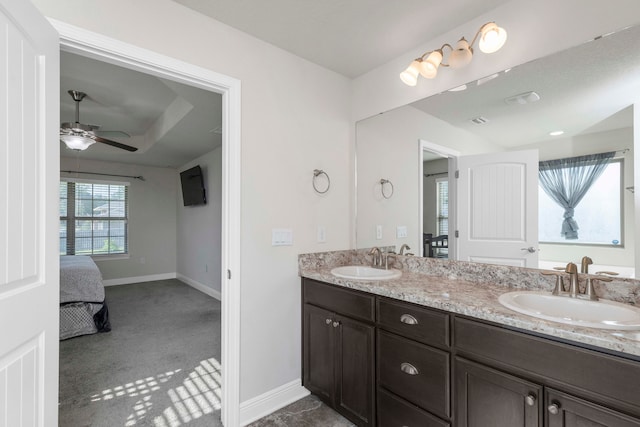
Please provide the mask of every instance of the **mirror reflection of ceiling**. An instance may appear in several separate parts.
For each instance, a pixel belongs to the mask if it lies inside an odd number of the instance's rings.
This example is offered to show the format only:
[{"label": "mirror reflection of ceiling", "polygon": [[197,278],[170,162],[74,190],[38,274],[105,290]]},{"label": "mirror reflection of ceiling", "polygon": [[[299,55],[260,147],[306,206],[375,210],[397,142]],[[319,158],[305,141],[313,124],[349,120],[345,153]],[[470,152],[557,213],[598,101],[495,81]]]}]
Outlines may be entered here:
[{"label": "mirror reflection of ceiling", "polygon": [[62,142],[60,148],[60,156],[163,167],[179,167],[221,145],[222,100],[219,94],[66,52],[61,52],[60,83],[60,122],[73,122],[75,118],[75,103],[66,91],[75,90],[85,92],[87,96],[80,104],[80,123],[101,125],[100,131],[123,131],[131,136],[127,137],[117,132],[104,134],[105,138],[139,148],[138,152],[129,152],[103,144],[97,143],[80,152],[67,149]]},{"label": "mirror reflection of ceiling", "polygon": [[[551,139],[550,132],[560,130],[564,131],[563,138],[599,131],[611,130],[632,126],[632,109],[626,107],[638,101],[640,94],[640,50],[633,48],[640,39],[640,26],[620,31],[562,52],[518,66],[484,82],[468,84],[466,90],[445,92],[416,102],[411,105],[458,128],[465,130],[497,145],[510,149]],[[541,96],[539,101],[524,104],[508,105],[504,99],[532,91]],[[487,122],[483,124],[475,124],[471,120],[478,117],[486,118]]]}]

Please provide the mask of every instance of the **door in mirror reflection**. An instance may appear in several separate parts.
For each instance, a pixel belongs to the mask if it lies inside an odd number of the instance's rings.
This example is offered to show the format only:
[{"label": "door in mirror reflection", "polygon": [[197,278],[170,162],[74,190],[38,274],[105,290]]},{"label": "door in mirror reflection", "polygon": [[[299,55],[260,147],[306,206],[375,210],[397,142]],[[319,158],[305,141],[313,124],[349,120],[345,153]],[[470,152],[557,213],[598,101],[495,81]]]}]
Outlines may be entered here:
[{"label": "door in mirror reflection", "polygon": [[459,178],[458,183],[458,231],[457,260],[534,268],[538,267],[538,150],[527,150],[458,157]]}]

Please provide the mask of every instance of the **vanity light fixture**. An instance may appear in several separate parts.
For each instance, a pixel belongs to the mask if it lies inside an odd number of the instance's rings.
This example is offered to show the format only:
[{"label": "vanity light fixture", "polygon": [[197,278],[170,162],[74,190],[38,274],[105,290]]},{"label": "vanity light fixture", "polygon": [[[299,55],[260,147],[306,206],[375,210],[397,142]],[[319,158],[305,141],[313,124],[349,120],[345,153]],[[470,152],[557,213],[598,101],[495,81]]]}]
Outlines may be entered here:
[{"label": "vanity light fixture", "polygon": [[[426,53],[412,61],[408,68],[400,74],[400,79],[406,84],[410,86],[416,86],[419,73],[425,78],[431,79],[436,77],[439,67],[442,66],[456,68],[460,68],[465,66],[471,62],[473,55],[473,45],[479,37],[479,47],[482,52],[489,53],[493,53],[499,50],[506,43],[507,33],[503,28],[499,27],[493,22],[489,22],[480,27],[470,44],[463,36],[453,48],[450,44],[444,44],[438,49]],[[449,49],[448,63],[443,62],[445,48]]]}]

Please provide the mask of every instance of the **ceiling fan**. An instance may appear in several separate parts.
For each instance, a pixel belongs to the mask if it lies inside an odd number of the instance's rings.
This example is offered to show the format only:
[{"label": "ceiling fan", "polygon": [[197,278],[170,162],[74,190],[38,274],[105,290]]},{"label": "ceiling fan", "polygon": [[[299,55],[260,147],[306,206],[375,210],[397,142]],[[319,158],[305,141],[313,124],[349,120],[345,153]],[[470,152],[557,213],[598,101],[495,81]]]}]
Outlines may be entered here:
[{"label": "ceiling fan", "polygon": [[[76,104],[75,115],[75,123],[70,122],[62,123],[60,127],[60,140],[65,143],[68,148],[75,150],[84,150],[94,143],[97,142],[105,144],[132,152],[138,151],[138,148],[134,147],[104,138],[97,135],[100,125],[83,124],[79,122],[79,107],[80,103],[87,95],[82,91],[69,90],[68,92]],[[120,133],[128,136],[125,132]]]}]

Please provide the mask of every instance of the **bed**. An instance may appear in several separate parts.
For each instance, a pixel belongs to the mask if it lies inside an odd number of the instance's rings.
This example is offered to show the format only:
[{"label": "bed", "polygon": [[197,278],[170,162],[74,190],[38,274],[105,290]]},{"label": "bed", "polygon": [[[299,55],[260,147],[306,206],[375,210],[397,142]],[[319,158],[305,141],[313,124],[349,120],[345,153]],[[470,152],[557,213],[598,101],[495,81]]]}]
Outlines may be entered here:
[{"label": "bed", "polygon": [[73,337],[101,332],[107,332],[111,330],[107,305],[105,301],[105,293],[101,274],[95,262],[88,256],[60,256],[60,341]]}]

